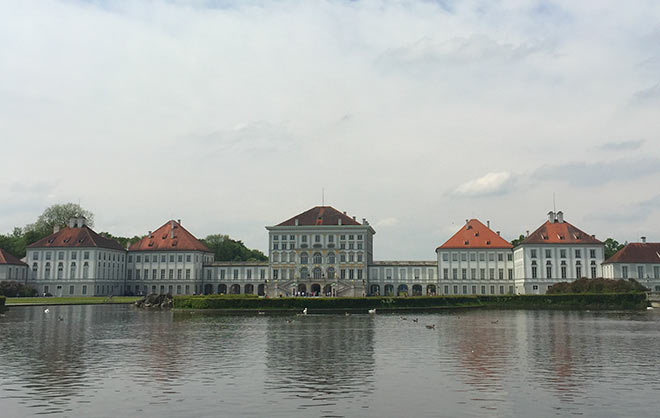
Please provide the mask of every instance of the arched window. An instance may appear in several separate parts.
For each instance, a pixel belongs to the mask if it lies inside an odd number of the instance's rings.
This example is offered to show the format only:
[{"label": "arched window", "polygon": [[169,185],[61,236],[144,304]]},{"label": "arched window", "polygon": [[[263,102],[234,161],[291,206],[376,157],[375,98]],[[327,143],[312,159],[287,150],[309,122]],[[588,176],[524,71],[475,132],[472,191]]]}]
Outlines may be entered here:
[{"label": "arched window", "polygon": [[322,257],[321,253],[317,253],[319,252],[315,253],[314,252],[313,259],[313,263],[316,264],[321,264],[322,262]]},{"label": "arched window", "polygon": [[291,263],[295,263],[296,258],[295,253],[296,252],[290,252],[289,255],[289,262]]},{"label": "arched window", "polygon": [[308,254],[303,252],[303,253],[300,254],[300,263],[303,264],[308,264]]},{"label": "arched window", "polygon": [[335,269],[333,267],[329,267],[327,270],[327,278],[331,280],[333,280],[335,276]]},{"label": "arched window", "polygon": [[308,277],[308,269],[305,267],[303,267],[300,271],[300,275],[301,279],[307,279]]},{"label": "arched window", "polygon": [[282,254],[281,252],[281,261],[282,263],[286,263],[287,261],[287,253],[283,252]]},{"label": "arched window", "polygon": [[47,262],[45,268],[45,272],[44,277],[46,280],[50,280],[51,266],[49,262]]},{"label": "arched window", "polygon": [[317,267],[313,269],[313,278],[316,279],[321,279],[322,274],[322,270],[318,267]]},{"label": "arched window", "polygon": [[72,262],[70,266],[70,279],[75,279],[76,277],[76,263],[74,262]]},{"label": "arched window", "polygon": [[331,251],[328,255],[328,264],[335,264],[336,262],[336,257],[334,253],[332,252]]},{"label": "arched window", "polygon": [[[89,274],[89,266],[88,262],[84,262],[83,269],[83,279],[87,279]],[[146,291],[145,292],[146,294]]]}]

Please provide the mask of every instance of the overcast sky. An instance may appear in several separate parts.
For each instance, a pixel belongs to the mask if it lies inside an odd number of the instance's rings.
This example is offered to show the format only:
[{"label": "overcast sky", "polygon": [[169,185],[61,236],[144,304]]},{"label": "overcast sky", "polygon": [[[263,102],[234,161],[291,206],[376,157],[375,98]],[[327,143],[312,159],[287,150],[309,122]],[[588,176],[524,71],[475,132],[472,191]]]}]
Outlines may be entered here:
[{"label": "overcast sky", "polygon": [[127,236],[144,234],[174,217],[198,237],[224,232],[254,248],[267,249],[266,227],[321,203],[321,188],[325,188],[325,203],[369,221],[375,227],[375,259],[434,259],[434,248],[449,238],[469,217],[487,221],[508,240],[540,226],[555,201],[569,222],[601,239],[638,240],[641,234],[660,242],[660,1],[491,1],[441,1],[219,1],[129,1],[24,0],[0,2],[0,234],[31,222],[49,205],[72,201],[96,213],[96,230]]}]

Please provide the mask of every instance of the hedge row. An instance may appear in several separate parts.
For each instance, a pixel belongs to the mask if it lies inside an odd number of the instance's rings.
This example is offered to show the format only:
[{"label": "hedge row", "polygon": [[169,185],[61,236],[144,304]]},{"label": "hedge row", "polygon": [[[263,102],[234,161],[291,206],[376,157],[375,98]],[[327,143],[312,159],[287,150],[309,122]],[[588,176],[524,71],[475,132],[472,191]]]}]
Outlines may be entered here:
[{"label": "hedge row", "polygon": [[480,296],[479,298],[487,307],[508,308],[545,309],[588,309],[592,310],[603,309],[644,309],[647,305],[645,293],[639,292],[630,292],[628,293],[586,293],[564,294],[528,295],[504,295]]},{"label": "hedge row", "polygon": [[481,306],[480,300],[475,296],[423,297],[407,297],[403,298],[377,297],[331,298],[296,298],[292,297],[272,298],[244,298],[213,295],[209,296],[175,296],[174,301],[174,308],[185,309],[228,309],[247,310],[251,309],[266,310],[270,309],[285,310],[301,310],[305,308],[312,310],[372,309],[427,308],[458,307],[465,306]]},{"label": "hedge row", "polygon": [[6,298],[5,296],[0,296],[0,312],[3,312],[5,310],[5,306]]},{"label": "hedge row", "polygon": [[444,296],[399,297],[314,298],[261,298],[245,295],[176,296],[174,300],[174,308],[181,309],[253,310],[301,310],[305,308],[312,310],[379,309],[383,310],[445,308],[454,307],[483,307],[506,308],[548,309],[643,309],[646,305],[645,293],[599,294],[582,294],[542,295]]}]

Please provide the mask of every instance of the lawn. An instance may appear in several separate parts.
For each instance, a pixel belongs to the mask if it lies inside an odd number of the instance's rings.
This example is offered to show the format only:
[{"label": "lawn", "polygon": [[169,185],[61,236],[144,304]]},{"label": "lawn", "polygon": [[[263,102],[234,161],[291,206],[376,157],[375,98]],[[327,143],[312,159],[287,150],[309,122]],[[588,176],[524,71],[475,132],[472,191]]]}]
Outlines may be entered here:
[{"label": "lawn", "polygon": [[6,306],[19,305],[74,305],[97,304],[127,304],[132,303],[141,298],[137,297],[133,297],[115,296],[111,298],[104,296],[97,297],[44,297],[6,298]]}]

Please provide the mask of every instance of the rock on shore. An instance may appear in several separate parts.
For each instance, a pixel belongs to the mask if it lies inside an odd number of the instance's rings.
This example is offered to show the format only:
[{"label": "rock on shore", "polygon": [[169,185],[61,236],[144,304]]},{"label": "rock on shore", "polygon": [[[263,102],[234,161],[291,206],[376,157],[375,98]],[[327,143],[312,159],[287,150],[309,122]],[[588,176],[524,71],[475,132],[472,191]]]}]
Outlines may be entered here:
[{"label": "rock on shore", "polygon": [[139,308],[152,308],[169,309],[173,307],[173,299],[172,295],[168,294],[150,294],[135,302],[135,306]]}]

